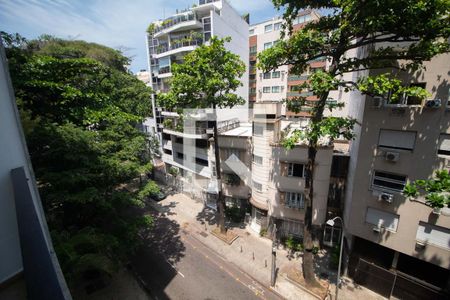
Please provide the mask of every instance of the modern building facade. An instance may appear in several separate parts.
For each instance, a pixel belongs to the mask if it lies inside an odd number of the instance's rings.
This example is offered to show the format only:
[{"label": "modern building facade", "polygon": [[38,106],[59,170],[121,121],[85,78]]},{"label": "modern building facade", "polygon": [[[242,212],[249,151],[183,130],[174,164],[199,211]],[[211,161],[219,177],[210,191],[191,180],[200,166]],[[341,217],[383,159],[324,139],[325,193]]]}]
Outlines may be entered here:
[{"label": "modern building facade", "polygon": [[[199,0],[198,5],[174,15],[168,18],[151,23],[147,34],[148,60],[152,87],[156,92],[156,99],[159,93],[168,91],[170,87],[171,65],[182,62],[185,55],[201,45],[208,42],[213,35],[220,38],[231,37],[231,42],[225,44],[226,48],[233,53],[237,54],[246,65],[246,71],[242,79],[242,85],[235,93],[247,101],[244,105],[235,107],[235,109],[247,109],[248,105],[248,21],[237,13],[226,0],[211,1]],[[248,113],[236,114],[234,110],[226,109],[218,109],[215,115],[212,113],[194,112],[189,116],[190,120],[182,120],[177,113],[167,111],[163,108],[157,106],[153,100],[154,112],[154,121],[148,123],[161,141],[162,158],[167,173],[180,172],[184,178],[191,178],[198,184],[187,184],[186,188],[193,189],[192,193],[199,193],[206,190],[212,175],[214,166],[208,157],[209,141],[211,134],[206,132],[212,128],[215,120],[219,121],[219,129],[223,132],[248,120]]]},{"label": "modern building facade", "polygon": [[[389,97],[368,97],[355,92],[351,93],[348,103],[348,114],[358,120],[355,126],[356,139],[351,142],[349,168],[344,215],[347,245],[351,250],[349,274],[359,279],[364,274],[366,283],[372,288],[386,296],[416,299],[447,297],[440,294],[450,290],[450,208],[444,207],[438,215],[425,203],[424,198],[410,199],[401,194],[405,184],[414,180],[431,178],[436,170],[450,170],[450,134],[449,79],[448,66],[450,55],[442,54],[425,63],[426,71],[409,74],[400,72],[395,74],[407,85],[423,86],[431,95],[427,100],[421,101],[415,97],[403,98],[398,104],[390,103]],[[385,282],[374,277],[375,272],[384,276]],[[374,264],[377,270],[369,265]]]}]

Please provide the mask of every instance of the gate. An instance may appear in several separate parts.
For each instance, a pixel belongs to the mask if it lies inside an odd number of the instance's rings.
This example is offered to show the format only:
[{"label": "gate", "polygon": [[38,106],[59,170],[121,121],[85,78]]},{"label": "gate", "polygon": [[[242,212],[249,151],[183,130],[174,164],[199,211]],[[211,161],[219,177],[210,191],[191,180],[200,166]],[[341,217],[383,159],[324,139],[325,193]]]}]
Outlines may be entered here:
[{"label": "gate", "polygon": [[394,298],[408,300],[437,299],[448,299],[448,295],[444,294],[441,289],[403,273],[398,271],[392,271],[385,269],[363,259],[359,258],[359,260],[355,270],[354,279],[356,283],[374,291],[387,298]]}]

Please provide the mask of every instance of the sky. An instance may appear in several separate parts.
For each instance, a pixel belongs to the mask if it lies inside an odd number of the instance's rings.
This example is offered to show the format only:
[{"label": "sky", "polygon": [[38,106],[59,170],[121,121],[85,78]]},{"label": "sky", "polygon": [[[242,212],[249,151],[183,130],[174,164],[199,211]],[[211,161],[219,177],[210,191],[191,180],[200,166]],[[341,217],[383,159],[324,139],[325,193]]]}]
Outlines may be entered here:
[{"label": "sky", "polygon": [[[145,30],[150,22],[174,14],[176,9],[180,10],[189,7],[198,0],[83,0],[0,0],[0,31],[5,31],[11,33],[18,33],[29,39],[35,38],[43,34],[48,34],[67,39],[80,39],[105,45],[120,50],[127,56],[132,58],[131,69],[134,72],[147,68],[147,59],[145,45]],[[250,13],[250,20],[252,24],[269,19],[278,14],[270,0],[228,0],[235,9],[241,14]]]}]

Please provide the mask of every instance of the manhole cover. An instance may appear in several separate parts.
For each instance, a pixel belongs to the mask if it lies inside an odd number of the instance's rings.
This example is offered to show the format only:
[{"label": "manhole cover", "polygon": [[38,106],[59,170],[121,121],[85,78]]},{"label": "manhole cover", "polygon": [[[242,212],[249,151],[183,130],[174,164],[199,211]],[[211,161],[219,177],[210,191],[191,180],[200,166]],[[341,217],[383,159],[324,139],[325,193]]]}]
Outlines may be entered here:
[{"label": "manhole cover", "polygon": [[206,238],[208,235],[206,232],[200,232],[199,234],[202,236]]}]

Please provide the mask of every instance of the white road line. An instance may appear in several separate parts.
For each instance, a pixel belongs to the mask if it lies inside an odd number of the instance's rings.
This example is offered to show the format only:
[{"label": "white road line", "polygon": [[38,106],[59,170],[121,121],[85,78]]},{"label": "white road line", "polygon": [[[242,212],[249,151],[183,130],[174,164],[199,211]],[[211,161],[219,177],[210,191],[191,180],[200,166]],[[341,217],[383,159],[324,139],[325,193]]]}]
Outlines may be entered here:
[{"label": "white road line", "polygon": [[170,263],[166,258],[165,261],[176,271],[177,271],[178,275],[179,273],[184,279],[185,277],[184,273],[183,275],[180,271],[178,271],[175,266]]}]

